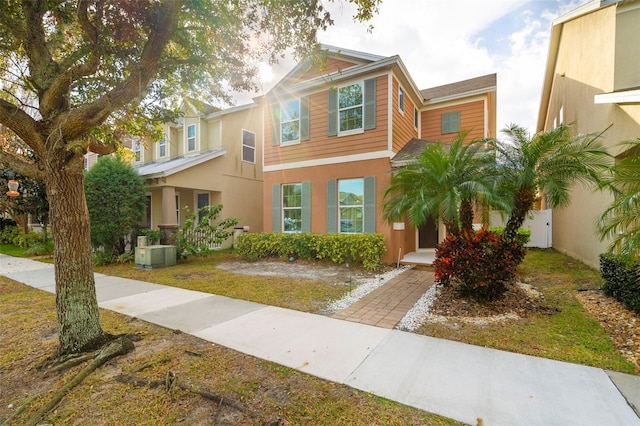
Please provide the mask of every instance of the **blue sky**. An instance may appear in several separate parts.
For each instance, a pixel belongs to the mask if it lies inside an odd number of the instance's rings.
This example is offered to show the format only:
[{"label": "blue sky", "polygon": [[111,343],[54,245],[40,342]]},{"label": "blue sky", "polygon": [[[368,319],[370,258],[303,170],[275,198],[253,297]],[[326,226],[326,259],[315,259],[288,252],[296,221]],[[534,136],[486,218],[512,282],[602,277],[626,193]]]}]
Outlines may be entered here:
[{"label": "blue sky", "polygon": [[[338,0],[324,3],[331,12],[336,24],[319,35],[320,42],[332,45],[385,56],[399,54],[419,89],[423,89],[496,72],[498,79],[498,103],[497,122],[499,131],[510,123],[517,123],[531,131],[535,131],[552,20],[588,2],[588,0],[383,0],[379,13],[371,22],[374,28],[372,33],[367,32],[367,24],[354,23],[351,18],[354,10],[351,5]],[[288,58],[272,69],[272,77],[262,82],[263,90],[267,90],[294,66],[293,62]]]}]

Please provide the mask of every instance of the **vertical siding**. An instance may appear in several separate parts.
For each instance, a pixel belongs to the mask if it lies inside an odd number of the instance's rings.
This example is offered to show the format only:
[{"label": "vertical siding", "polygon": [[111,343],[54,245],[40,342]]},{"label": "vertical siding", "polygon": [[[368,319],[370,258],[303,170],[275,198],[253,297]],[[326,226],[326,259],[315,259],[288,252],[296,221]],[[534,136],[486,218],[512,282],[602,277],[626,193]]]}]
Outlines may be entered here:
[{"label": "vertical siding", "polygon": [[441,134],[441,115],[447,112],[460,111],[460,130],[469,130],[468,141],[472,140],[473,138],[484,137],[485,118],[484,101],[480,100],[461,104],[424,111],[421,114],[422,125],[421,132],[422,139],[432,140],[436,140],[444,142],[450,142],[456,137],[457,133],[445,134]]},{"label": "vertical siding", "polygon": [[272,126],[271,122],[272,106],[268,104],[265,113],[265,139],[264,143],[265,159],[265,165],[275,165],[284,163],[319,159],[387,150],[387,105],[389,93],[387,75],[376,77],[376,128],[356,135],[340,137],[336,136],[327,137],[327,90],[319,92],[310,95],[310,127],[309,131],[310,139],[299,144],[287,146],[272,146]]},{"label": "vertical siding", "polygon": [[397,152],[410,140],[418,137],[418,132],[414,125],[414,109],[415,105],[408,95],[407,88],[403,87],[404,93],[404,112],[399,111],[399,98],[398,94],[400,85],[398,81],[394,76],[393,81],[393,88],[391,92],[392,102],[392,115],[393,119],[392,142],[392,151]]}]

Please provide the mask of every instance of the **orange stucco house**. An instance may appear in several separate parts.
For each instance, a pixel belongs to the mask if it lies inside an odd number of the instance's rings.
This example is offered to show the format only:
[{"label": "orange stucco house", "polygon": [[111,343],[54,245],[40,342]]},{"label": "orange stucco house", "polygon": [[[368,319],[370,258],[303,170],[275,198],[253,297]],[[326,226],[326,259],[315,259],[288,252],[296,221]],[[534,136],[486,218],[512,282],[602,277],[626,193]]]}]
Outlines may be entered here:
[{"label": "orange stucco house", "polygon": [[407,223],[386,223],[382,216],[383,192],[387,188],[394,161],[406,161],[418,152],[426,141],[450,142],[459,130],[470,130],[470,137],[496,137],[496,74],[489,75],[419,91],[399,56],[386,57],[324,45],[326,60],[321,71],[306,62],[300,63],[269,92],[258,100],[263,108],[263,223],[265,232],[361,233],[380,233],[384,235],[387,249],[383,262],[395,262],[411,252],[434,249],[436,243],[444,237],[443,227],[426,224],[418,230]]}]

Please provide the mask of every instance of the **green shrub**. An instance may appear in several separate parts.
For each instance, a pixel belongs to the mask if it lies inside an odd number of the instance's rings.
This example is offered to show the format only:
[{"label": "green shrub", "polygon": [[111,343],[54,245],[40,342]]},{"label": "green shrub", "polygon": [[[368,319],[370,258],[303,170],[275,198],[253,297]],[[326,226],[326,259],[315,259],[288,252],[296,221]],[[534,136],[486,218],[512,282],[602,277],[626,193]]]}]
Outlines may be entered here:
[{"label": "green shrub", "polygon": [[21,230],[16,226],[6,226],[0,233],[0,243],[5,244],[13,244],[19,246],[16,242],[21,234]]},{"label": "green shrub", "polygon": [[54,253],[53,252],[53,243],[49,241],[50,242],[43,243],[42,241],[38,241],[29,245],[25,252],[26,256],[40,256]]},{"label": "green shrub", "polygon": [[5,228],[10,227],[17,227],[17,224],[13,219],[5,218],[0,217],[0,232],[4,230]]},{"label": "green shrub", "polygon": [[186,218],[183,228],[176,233],[177,251],[177,255],[183,259],[190,255],[203,256],[209,254],[214,248],[218,248],[222,243],[233,235],[233,227],[238,224],[238,219],[233,217],[224,219],[218,219],[223,208],[222,204],[203,206],[197,213],[191,213],[187,207],[185,207]]},{"label": "green shrub", "polygon": [[613,297],[620,302],[627,308],[640,314],[640,261],[635,261],[621,256],[617,256],[613,254],[600,254],[600,272],[604,282],[602,288],[605,294]]},{"label": "green shrub", "polygon": [[[524,246],[530,241],[531,235],[531,229],[519,228],[517,234],[515,238],[520,244]],[[488,230],[502,236],[504,231],[504,227],[492,227],[488,229]]]},{"label": "green shrub", "polygon": [[525,249],[521,239],[517,238],[513,241],[503,240],[500,234],[485,229],[466,235],[449,235],[442,243],[438,244],[434,264],[436,281],[446,285],[451,284],[453,279],[457,283],[462,294],[484,300],[494,300],[502,296],[506,288],[506,284],[515,278],[517,266],[524,259]]},{"label": "green shrub", "polygon": [[92,254],[92,261],[94,266],[102,266],[114,263],[116,257],[113,253],[109,252],[99,251],[94,251]]},{"label": "green shrub", "polygon": [[384,238],[383,234],[325,234],[303,233],[248,233],[239,235],[236,248],[237,253],[249,260],[257,260],[258,258],[277,257],[288,259],[292,257],[313,260],[319,260],[328,259],[335,263],[344,263],[348,261],[355,265],[360,265],[368,269],[374,269],[381,264],[381,258],[385,251]]}]

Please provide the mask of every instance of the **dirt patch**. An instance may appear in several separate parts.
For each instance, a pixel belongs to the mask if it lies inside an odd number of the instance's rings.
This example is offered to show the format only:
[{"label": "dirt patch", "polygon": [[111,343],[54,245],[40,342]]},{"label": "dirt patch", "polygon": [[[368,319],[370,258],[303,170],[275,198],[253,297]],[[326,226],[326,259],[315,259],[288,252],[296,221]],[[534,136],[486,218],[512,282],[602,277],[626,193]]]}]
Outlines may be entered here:
[{"label": "dirt patch", "polygon": [[350,279],[367,279],[375,276],[376,273],[353,267],[350,268],[345,265],[338,265],[331,263],[310,262],[298,259],[291,262],[282,261],[278,259],[272,260],[265,260],[250,262],[239,260],[220,262],[215,267],[221,269],[234,273],[246,275],[273,276],[318,280],[335,284],[348,283]]}]

